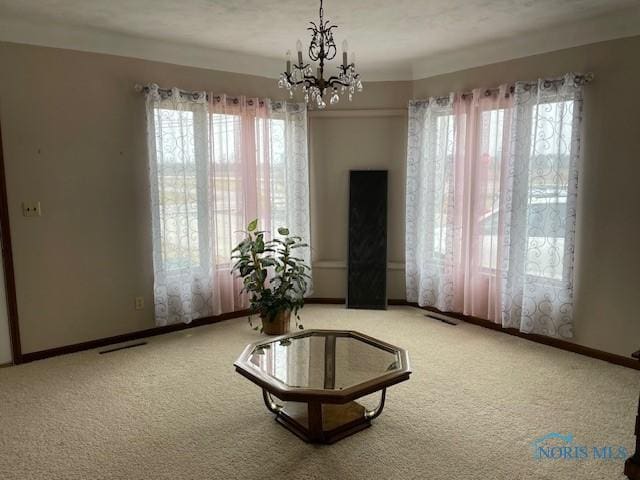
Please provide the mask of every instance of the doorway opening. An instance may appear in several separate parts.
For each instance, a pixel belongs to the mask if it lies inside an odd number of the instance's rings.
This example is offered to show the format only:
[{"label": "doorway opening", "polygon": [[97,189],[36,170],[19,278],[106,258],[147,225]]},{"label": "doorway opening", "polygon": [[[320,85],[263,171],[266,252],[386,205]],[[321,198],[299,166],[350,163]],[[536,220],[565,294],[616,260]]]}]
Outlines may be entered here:
[{"label": "doorway opening", "polygon": [[13,363],[17,364],[22,362],[15,283],[9,217],[2,135],[2,130],[0,124],[0,250],[1,254],[0,271],[0,365]]}]

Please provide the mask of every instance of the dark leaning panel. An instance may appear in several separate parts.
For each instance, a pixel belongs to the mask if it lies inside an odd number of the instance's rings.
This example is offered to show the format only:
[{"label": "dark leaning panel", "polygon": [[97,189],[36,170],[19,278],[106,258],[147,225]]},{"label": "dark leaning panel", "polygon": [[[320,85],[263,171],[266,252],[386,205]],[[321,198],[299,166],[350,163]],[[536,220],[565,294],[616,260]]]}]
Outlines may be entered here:
[{"label": "dark leaning panel", "polygon": [[350,171],[349,200],[348,278],[347,307],[352,308],[375,309],[385,309],[387,305],[387,186],[388,171],[384,170]]}]

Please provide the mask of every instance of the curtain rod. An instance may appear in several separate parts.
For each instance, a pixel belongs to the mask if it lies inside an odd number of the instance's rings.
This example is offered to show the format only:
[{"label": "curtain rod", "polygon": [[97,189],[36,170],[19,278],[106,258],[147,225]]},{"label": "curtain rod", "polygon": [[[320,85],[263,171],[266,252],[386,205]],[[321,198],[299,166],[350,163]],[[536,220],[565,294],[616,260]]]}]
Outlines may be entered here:
[{"label": "curtain rod", "polygon": [[[594,74],[590,72],[583,74],[575,74],[573,78],[576,85],[585,85],[591,83],[594,78]],[[544,88],[549,88],[553,85],[559,85],[564,84],[566,75],[562,77],[546,79],[542,80]],[[530,89],[531,87],[538,86],[540,81],[532,81],[528,82],[517,82],[524,85],[525,89]],[[500,87],[490,88],[484,89],[484,95],[489,96],[500,91]],[[445,96],[438,96],[432,97],[437,102],[445,102],[450,100],[450,94]],[[467,91],[460,94],[463,99],[473,96],[473,91]],[[515,92],[515,84],[509,86],[506,96]]]},{"label": "curtain rod", "polygon": [[[190,91],[181,89],[177,89],[181,97],[186,97],[197,102],[203,94],[206,100],[213,100],[218,102],[222,100],[222,95],[214,95],[211,99],[208,93],[199,91]],[[152,87],[157,87],[154,85],[142,85],[136,84],[135,87],[136,91],[147,94],[151,91]],[[155,88],[161,95],[169,97],[173,96],[173,91],[176,89],[160,88]],[[234,104],[238,104],[240,101],[239,97],[225,96],[228,102]],[[249,105],[253,105],[254,101],[254,98],[250,98],[246,101]],[[264,100],[260,99],[259,103],[260,107],[264,105]]]}]

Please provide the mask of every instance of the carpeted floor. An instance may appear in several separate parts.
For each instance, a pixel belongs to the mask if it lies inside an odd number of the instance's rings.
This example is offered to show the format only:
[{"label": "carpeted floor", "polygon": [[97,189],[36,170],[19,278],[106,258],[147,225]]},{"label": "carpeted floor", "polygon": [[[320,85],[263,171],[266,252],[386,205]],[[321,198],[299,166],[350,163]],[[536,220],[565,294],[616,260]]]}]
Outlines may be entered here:
[{"label": "carpeted floor", "polygon": [[640,373],[468,324],[453,327],[424,317],[422,310],[397,306],[385,311],[346,310],[339,307],[310,305],[302,313],[306,328],[346,328],[360,331],[409,349],[413,378],[389,389],[385,410],[370,428],[331,446],[307,445],[275,422],[263,405],[259,388],[233,371],[232,363],[245,345],[261,337],[240,319],[152,338],[146,346],[103,355],[90,351],[0,370],[0,479],[425,479],[452,479],[505,480],[528,479],[622,479],[623,460],[582,459],[534,460],[532,442],[551,432],[573,435],[575,446],[622,446],[631,451],[640,379]]}]

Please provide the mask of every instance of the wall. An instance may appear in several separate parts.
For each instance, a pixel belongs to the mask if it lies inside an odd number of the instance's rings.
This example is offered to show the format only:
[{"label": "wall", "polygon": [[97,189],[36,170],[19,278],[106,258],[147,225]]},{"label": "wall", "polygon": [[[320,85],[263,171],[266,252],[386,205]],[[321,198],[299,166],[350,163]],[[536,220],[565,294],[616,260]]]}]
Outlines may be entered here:
[{"label": "wall", "polygon": [[491,87],[506,82],[535,79],[541,76],[557,76],[569,71],[593,72],[596,80],[585,89],[583,166],[581,174],[577,225],[575,343],[626,356],[640,347],[640,316],[636,301],[640,288],[640,250],[637,245],[640,234],[640,116],[640,96],[637,91],[640,68],[638,57],[640,50],[640,37],[632,37],[544,54],[420,80],[414,83],[413,97],[420,98],[479,87]]},{"label": "wall", "polygon": [[[154,327],[152,311],[153,285],[144,103],[143,96],[134,90],[134,85],[154,82],[164,86],[179,86],[186,89],[207,90],[235,95],[264,96],[277,99],[285,96],[272,79],[186,67],[121,57],[0,42],[0,120],[2,124],[22,349],[27,353]],[[410,82],[370,83],[352,104],[342,103],[339,108],[397,107],[405,104],[411,92]],[[42,217],[22,217],[21,204],[23,200],[39,200],[42,205]],[[135,296],[144,296],[146,308],[140,311],[134,309]],[[325,231],[325,225],[314,222],[313,232]],[[313,185],[314,195],[321,195],[324,187]],[[380,134],[361,132],[360,140]],[[402,163],[404,155],[396,155],[395,161]],[[339,155],[345,166],[349,159]]]},{"label": "wall", "polygon": [[[323,112],[311,112],[309,116],[310,148],[310,187],[314,280],[314,297],[327,298],[345,298],[347,289],[348,197],[349,170],[361,169],[383,169],[389,171],[388,188],[388,273],[387,292],[390,299],[401,299],[405,297],[404,269],[404,241],[406,137],[407,125],[406,108],[412,94],[412,81],[400,82],[365,82],[364,90],[354,96],[353,103],[343,101]],[[353,115],[342,115],[341,110],[356,110]]]},{"label": "wall", "polygon": [[[10,215],[23,352],[31,352],[152,327],[152,272],[143,97],[132,89],[134,84],[152,82],[191,89],[282,98],[282,91],[269,79],[105,55],[0,43],[0,119],[3,131]],[[337,108],[376,109],[404,109],[409,98],[564,73],[570,70],[595,72],[597,80],[586,89],[585,154],[581,186],[578,244],[576,343],[624,355],[638,348],[640,324],[632,302],[639,289],[640,252],[636,246],[640,225],[636,209],[640,202],[640,131],[638,119],[640,97],[633,91],[640,74],[637,53],[640,49],[640,36],[550,53],[418,81],[368,83],[352,104],[340,103]],[[370,115],[364,118],[310,116],[312,238],[315,245],[316,297],[344,297],[345,291],[347,173],[350,168],[386,168],[390,170],[389,213],[389,297],[403,298],[404,166],[407,118]],[[24,218],[19,205],[24,200],[41,200],[43,217]],[[142,294],[148,307],[141,311],[134,310],[133,299]]]},{"label": "wall", "polygon": [[[152,267],[144,102],[143,96],[134,90],[134,84],[151,82],[190,89],[208,89],[218,92],[275,97],[282,94],[272,80],[105,55],[0,43],[0,118],[2,122],[19,317],[23,352],[31,352],[153,327]],[[42,201],[42,217],[26,218],[20,214],[22,200]],[[134,296],[143,296],[147,307],[140,312],[134,309]]]},{"label": "wall", "polygon": [[386,109],[370,111],[364,115],[352,116],[332,116],[332,112],[326,111],[327,115],[310,115],[311,197],[312,236],[314,277],[314,296],[325,298],[345,298],[347,288],[348,194],[349,170],[379,169],[388,170],[388,269],[387,290],[388,298],[399,299],[405,298],[404,267],[405,166],[406,151],[407,119],[405,111],[411,89],[404,85],[396,85],[397,89],[404,89],[406,94],[394,105],[386,104],[400,110],[400,114]]}]

